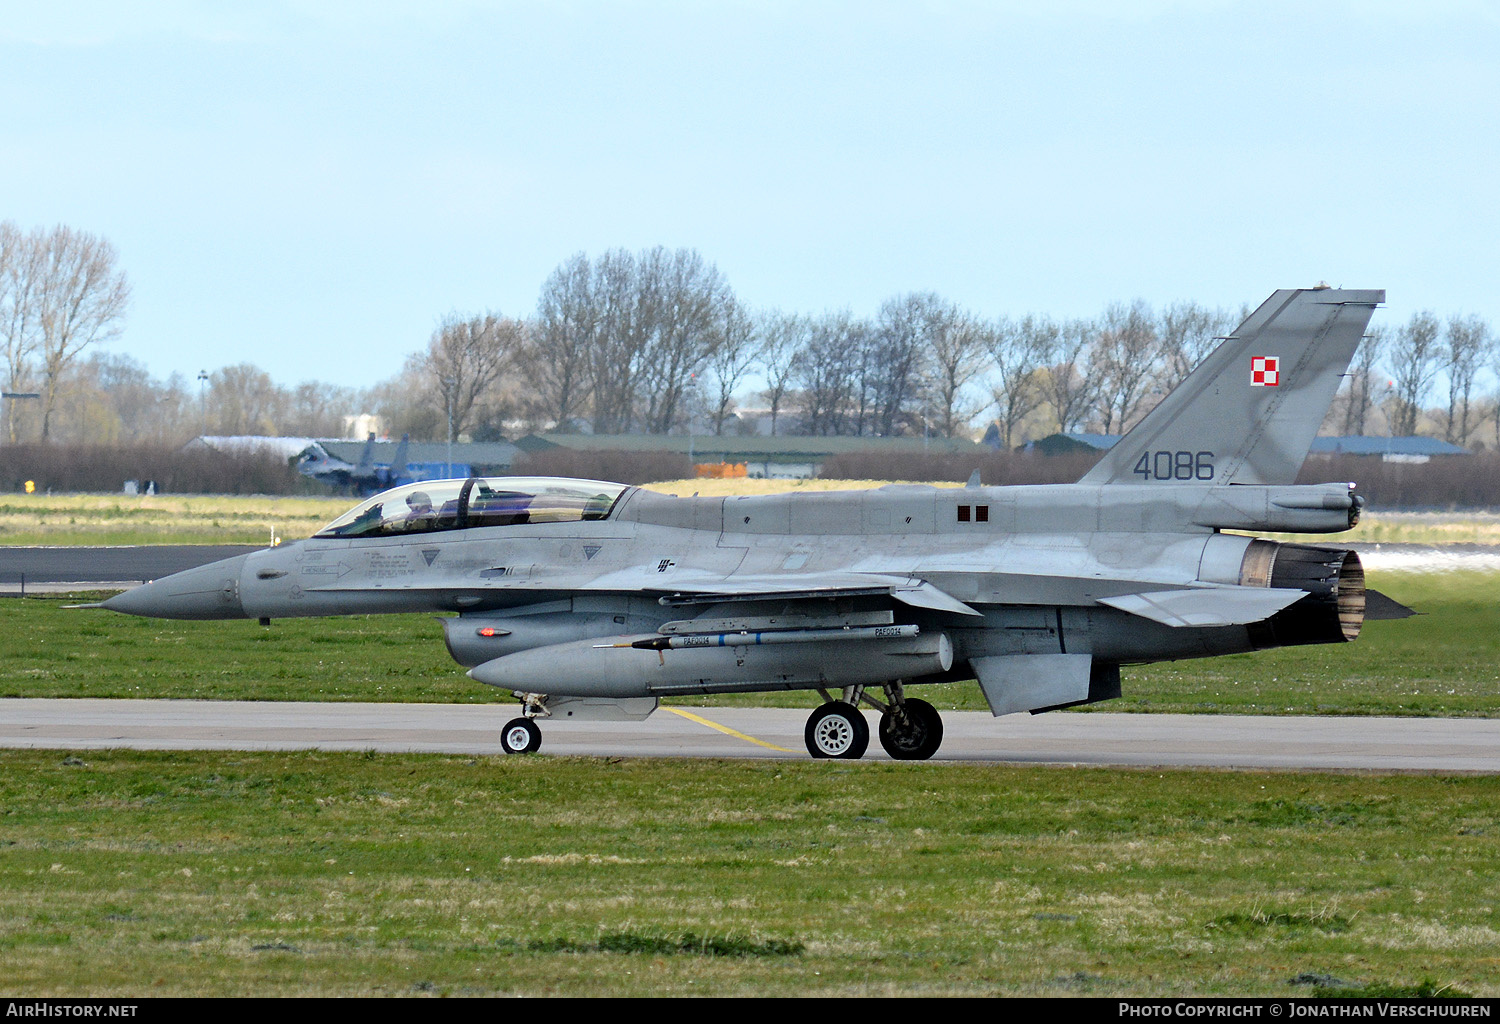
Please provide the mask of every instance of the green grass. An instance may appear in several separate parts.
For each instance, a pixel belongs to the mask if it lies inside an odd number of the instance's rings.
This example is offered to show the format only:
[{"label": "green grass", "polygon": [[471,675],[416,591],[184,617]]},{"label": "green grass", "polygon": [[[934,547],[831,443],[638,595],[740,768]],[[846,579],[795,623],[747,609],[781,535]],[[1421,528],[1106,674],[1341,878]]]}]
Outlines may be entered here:
[{"label": "green grass", "polygon": [[432,615],[358,616],[278,620],[268,629],[251,620],[188,622],[139,618],[98,610],[68,610],[63,605],[90,595],[0,600],[0,696],[188,698],[239,700],[478,702],[512,699],[508,693],[470,681],[447,654],[439,624]]},{"label": "green grass", "polygon": [[[183,622],[143,619],[105,612],[63,610],[64,599],[0,599],[0,696],[160,697],[222,699],[486,702],[511,700],[509,694],[471,682],[447,656],[438,623],[428,614],[278,620],[267,629],[251,621]],[[1122,699],[1095,706],[1110,711],[1493,717],[1500,711],[1500,573],[1374,574],[1371,584],[1423,612],[1412,619],[1367,623],[1358,642],[1125,668]],[[789,694],[722,695],[673,701],[684,706],[812,706],[820,699],[813,690]],[[922,687],[919,693],[944,709],[984,710],[985,704],[976,684]]]},{"label": "green grass", "polygon": [[131,497],[120,495],[37,495],[8,495],[0,500],[0,545],[269,544],[272,529],[283,539],[307,537],[354,504],[353,498],[289,497],[250,497],[199,495],[166,495]]},{"label": "green grass", "polygon": [[1500,914],[1492,873],[1500,847],[1500,785],[1494,778],[1155,771],[924,764],[449,757],[395,754],[11,751],[0,753],[0,987],[4,995],[986,995],[1305,995],[1323,991],[1500,995]]}]

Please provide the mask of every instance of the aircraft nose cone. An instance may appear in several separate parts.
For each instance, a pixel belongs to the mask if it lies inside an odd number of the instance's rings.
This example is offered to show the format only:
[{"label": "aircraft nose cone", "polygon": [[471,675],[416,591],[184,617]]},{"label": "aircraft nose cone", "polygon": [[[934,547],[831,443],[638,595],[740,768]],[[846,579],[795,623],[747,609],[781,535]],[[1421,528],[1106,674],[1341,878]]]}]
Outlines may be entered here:
[{"label": "aircraft nose cone", "polygon": [[123,592],[103,602],[101,607],[126,614],[173,619],[225,619],[246,617],[240,600],[239,580],[247,555],[238,555],[156,580]]}]

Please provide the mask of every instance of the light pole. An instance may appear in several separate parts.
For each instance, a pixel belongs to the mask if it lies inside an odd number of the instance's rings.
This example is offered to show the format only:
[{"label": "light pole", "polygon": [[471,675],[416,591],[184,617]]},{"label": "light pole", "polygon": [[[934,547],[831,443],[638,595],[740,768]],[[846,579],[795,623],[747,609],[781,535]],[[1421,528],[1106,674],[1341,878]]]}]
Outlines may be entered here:
[{"label": "light pole", "polygon": [[[32,392],[10,392],[0,392],[0,401],[22,399],[40,399],[40,393]],[[11,425],[9,420],[5,420],[6,428],[5,432],[7,439],[11,432]]]},{"label": "light pole", "polygon": [[206,436],[206,407],[205,386],[209,379],[209,376],[205,370],[201,370],[197,377],[200,387],[200,432],[201,436]]}]

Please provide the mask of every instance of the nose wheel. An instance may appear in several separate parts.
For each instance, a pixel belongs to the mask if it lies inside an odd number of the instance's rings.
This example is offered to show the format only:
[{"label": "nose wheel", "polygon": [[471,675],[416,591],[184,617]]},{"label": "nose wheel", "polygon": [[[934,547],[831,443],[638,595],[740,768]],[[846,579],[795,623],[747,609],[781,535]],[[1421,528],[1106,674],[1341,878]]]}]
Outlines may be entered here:
[{"label": "nose wheel", "polygon": [[506,754],[522,754],[535,752],[539,749],[542,737],[539,728],[530,718],[517,718],[508,723],[501,732],[502,746]]},{"label": "nose wheel", "polygon": [[858,759],[864,755],[870,739],[868,723],[853,704],[843,701],[830,701],[816,708],[808,719],[805,729],[805,742],[812,758]]}]

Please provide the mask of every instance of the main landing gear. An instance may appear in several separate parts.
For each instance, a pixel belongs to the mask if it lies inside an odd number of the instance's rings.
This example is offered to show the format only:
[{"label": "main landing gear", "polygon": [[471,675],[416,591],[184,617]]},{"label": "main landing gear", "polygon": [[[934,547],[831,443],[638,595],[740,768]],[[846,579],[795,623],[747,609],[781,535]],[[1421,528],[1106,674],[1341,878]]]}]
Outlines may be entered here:
[{"label": "main landing gear", "polygon": [[813,711],[805,728],[805,741],[812,758],[858,759],[863,756],[868,746],[870,736],[868,724],[856,706],[850,702],[839,700],[825,703]]},{"label": "main landing gear", "polygon": [[908,698],[883,713],[879,725],[879,739],[882,746],[894,760],[926,760],[934,756],[942,742],[943,726],[937,710],[929,703],[920,699]]},{"label": "main landing gear", "polygon": [[891,758],[901,760],[925,760],[934,756],[942,742],[943,727],[940,715],[931,704],[923,700],[905,697],[901,682],[897,681],[883,686],[886,702],[868,696],[863,686],[845,687],[842,700],[835,700],[827,690],[820,690],[826,702],[812,712],[805,728],[805,742],[812,758],[858,759],[864,755],[870,738],[869,727],[857,705],[862,701],[882,711],[877,733],[880,744]]}]

